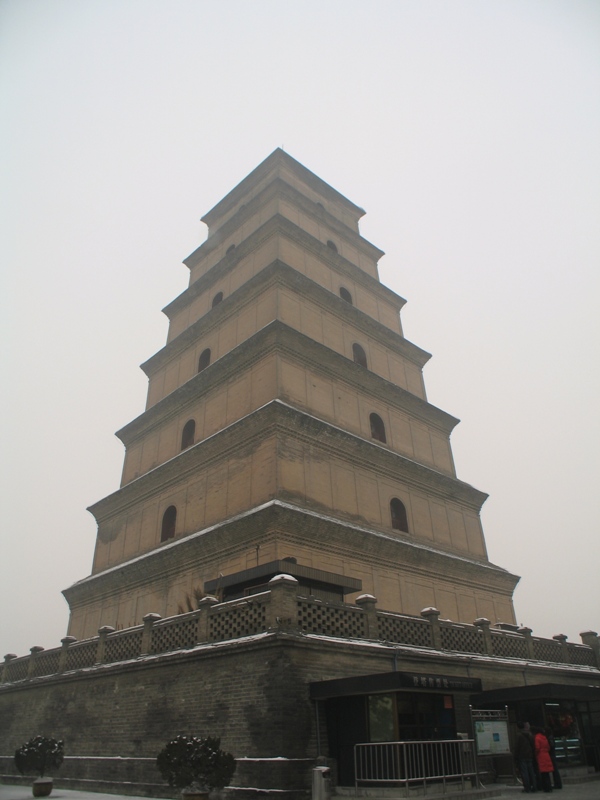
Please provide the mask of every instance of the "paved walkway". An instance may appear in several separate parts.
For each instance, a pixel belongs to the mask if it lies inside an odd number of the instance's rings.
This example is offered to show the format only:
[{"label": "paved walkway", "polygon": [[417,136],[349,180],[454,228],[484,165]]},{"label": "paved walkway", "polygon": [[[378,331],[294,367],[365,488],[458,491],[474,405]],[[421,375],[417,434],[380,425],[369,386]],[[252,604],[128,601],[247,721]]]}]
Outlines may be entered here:
[{"label": "paved walkway", "polygon": [[[600,779],[588,782],[573,784],[566,784],[562,789],[551,793],[552,800],[600,800]],[[148,798],[135,798],[129,795],[123,795],[89,792],[54,788],[51,795],[52,800],[148,800]],[[31,800],[32,794],[30,786],[24,786],[4,785],[0,784],[0,800]],[[491,784],[485,788],[493,792],[492,796],[504,800],[521,800],[523,796],[522,789],[518,786],[505,786],[498,784]],[[473,793],[468,791],[449,795],[440,794],[436,796],[437,800],[444,800],[445,796],[449,800],[455,800],[477,796],[478,792]],[[537,800],[543,800],[549,796],[542,793],[536,793]],[[402,800],[402,793],[399,791],[398,800]],[[499,790],[500,794],[495,793]]]},{"label": "paved walkway", "polygon": [[[544,800],[547,798],[552,798],[552,800],[600,800],[600,780],[594,780],[581,783],[565,784],[561,790],[555,790],[549,795],[542,792],[537,792],[535,797],[539,800]],[[505,786],[498,797],[504,800],[522,800],[524,793],[520,786]],[[500,788],[500,786],[492,784],[486,788],[492,789]],[[468,794],[462,796],[468,798]]]},{"label": "paved walkway", "polygon": [[[51,794],[51,800],[149,800],[149,798],[135,798],[131,796],[70,790],[54,787]],[[6,785],[0,784],[0,800],[31,800],[32,796],[32,790],[30,786]]]}]

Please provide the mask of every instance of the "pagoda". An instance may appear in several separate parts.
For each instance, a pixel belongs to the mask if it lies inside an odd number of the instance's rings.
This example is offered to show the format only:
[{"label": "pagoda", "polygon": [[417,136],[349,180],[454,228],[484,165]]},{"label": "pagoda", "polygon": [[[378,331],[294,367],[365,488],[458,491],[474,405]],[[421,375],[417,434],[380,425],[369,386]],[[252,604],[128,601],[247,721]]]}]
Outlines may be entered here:
[{"label": "pagoda", "polygon": [[146,410],[117,433],[126,448],[120,489],[89,507],[99,525],[91,575],[64,591],[71,610],[68,634],[82,640],[106,625],[118,629],[138,625],[149,612],[170,616],[190,609],[206,592],[223,599],[256,592],[281,571],[293,574],[313,597],[353,602],[361,592],[377,596],[380,608],[417,616],[424,607],[437,607],[445,618],[470,623],[477,617],[514,624],[512,594],[518,578],[489,562],[479,513],[487,495],[456,478],[449,435],[459,420],[427,402],[422,370],[430,355],[404,337],[400,317],[405,300],[379,282],[378,261],[384,253],[360,235],[359,221],[364,211],[278,148],[202,218],[208,227],[207,240],[184,261],[190,272],[189,287],[163,310],[170,322],[166,345],[141,366],[149,380]]},{"label": "pagoda", "polygon": [[[399,315],[405,300],[379,282],[377,263],[383,252],[359,235],[361,209],[278,148],[205,216],[208,239],[184,261],[190,272],[190,286],[164,309],[170,323],[167,344],[141,366],[149,379],[146,410],[117,433],[126,448],[120,488],[89,508],[99,524],[92,573],[64,591],[71,610],[68,633],[57,648],[32,647],[28,656],[6,653],[0,676],[0,780],[15,784],[14,747],[39,730],[65,741],[62,787],[171,798],[173,789],[159,783],[155,757],[176,735],[216,736],[236,760],[236,774],[222,798],[255,800],[275,791],[282,800],[325,798],[327,771],[340,798],[375,780],[414,782],[443,779],[459,787],[485,773],[497,775],[491,760],[515,739],[517,719],[554,731],[557,760],[585,775],[600,747],[595,721],[600,707],[600,636],[585,630],[578,645],[560,633],[546,640],[515,624],[512,596],[518,577],[489,562],[479,515],[487,495],[457,478],[449,438],[458,420],[427,401],[422,374],[430,355],[404,337]],[[375,774],[358,753],[380,753],[369,764],[384,763],[388,745],[430,755],[416,760],[416,773]],[[427,764],[445,764],[433,776]]]}]

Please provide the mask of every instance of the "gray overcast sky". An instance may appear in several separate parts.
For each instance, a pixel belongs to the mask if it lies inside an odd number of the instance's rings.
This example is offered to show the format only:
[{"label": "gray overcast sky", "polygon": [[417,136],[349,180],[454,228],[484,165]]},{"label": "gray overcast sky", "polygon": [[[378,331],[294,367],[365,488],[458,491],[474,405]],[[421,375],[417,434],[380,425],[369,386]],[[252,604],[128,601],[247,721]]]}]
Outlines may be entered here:
[{"label": "gray overcast sky", "polygon": [[367,211],[360,231],[387,253],[380,263],[381,280],[409,301],[402,315],[406,337],[434,354],[425,371],[429,400],[462,420],[452,437],[458,476],[490,494],[482,514],[490,560],[522,576],[515,595],[516,618],[540,636],[600,629],[599,546],[599,342],[598,307],[600,236],[600,2],[580,0],[405,0],[361,2],[354,0],[223,0],[3,0],[0,4],[0,91],[2,391],[2,506],[0,582],[0,653],[27,653],[32,645],[59,646],[69,617],[60,590],[90,573],[96,524],[85,508],[118,487],[124,449],[112,433],[143,411],[147,383],[138,365],[164,345],[168,324],[159,310],[186,287],[189,273],[180,262],[206,238],[199,218],[278,145]]}]

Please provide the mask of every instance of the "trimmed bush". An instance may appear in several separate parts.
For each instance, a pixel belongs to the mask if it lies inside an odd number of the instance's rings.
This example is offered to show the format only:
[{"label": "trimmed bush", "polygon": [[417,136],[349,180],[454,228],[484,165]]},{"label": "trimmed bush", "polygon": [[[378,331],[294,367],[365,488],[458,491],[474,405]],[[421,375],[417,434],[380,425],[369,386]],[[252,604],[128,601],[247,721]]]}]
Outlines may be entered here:
[{"label": "trimmed bush", "polygon": [[40,736],[35,736],[15,751],[14,761],[16,767],[22,775],[33,773],[43,777],[47,769],[58,769],[62,764],[64,757],[64,742]]},{"label": "trimmed bush", "polygon": [[236,768],[234,756],[220,749],[220,737],[199,737],[179,735],[165,746],[157,758],[157,766],[163,778],[173,787],[185,788],[196,784],[202,791],[223,787],[229,784]]}]

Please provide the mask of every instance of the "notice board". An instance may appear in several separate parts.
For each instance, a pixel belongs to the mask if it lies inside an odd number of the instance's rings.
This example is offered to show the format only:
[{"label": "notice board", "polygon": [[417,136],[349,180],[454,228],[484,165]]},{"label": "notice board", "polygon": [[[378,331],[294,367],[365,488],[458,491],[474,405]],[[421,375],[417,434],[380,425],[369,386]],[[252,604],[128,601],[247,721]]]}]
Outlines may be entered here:
[{"label": "notice board", "polygon": [[508,725],[507,720],[501,719],[493,719],[481,720],[473,719],[477,751],[477,754],[481,756],[485,755],[489,756],[510,755],[510,749],[508,733]]}]

